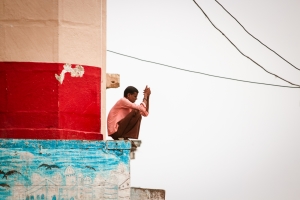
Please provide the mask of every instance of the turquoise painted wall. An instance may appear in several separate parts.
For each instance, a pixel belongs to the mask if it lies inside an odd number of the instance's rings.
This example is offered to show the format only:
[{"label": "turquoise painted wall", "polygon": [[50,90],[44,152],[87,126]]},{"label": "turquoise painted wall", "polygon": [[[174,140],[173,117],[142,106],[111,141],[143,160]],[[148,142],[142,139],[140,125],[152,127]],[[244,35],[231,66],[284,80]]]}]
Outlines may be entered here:
[{"label": "turquoise painted wall", "polygon": [[107,199],[130,199],[130,170],[129,166],[130,162],[130,142],[122,141],[91,141],[69,140],[34,140],[0,139],[0,159],[1,163],[0,170],[0,200],[69,200],[86,199],[90,200]]}]

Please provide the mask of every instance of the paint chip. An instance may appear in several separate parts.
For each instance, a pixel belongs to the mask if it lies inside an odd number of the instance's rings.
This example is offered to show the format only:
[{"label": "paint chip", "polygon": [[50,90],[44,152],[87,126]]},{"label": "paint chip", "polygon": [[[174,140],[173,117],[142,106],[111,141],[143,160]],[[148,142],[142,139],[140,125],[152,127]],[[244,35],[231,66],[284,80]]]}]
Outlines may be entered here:
[{"label": "paint chip", "polygon": [[63,67],[64,67],[64,68],[60,74],[60,75],[55,74],[55,78],[62,84],[64,79],[65,73],[68,73],[68,71],[71,75],[71,77],[82,77],[84,73],[84,68],[80,65],[76,65],[75,68],[72,68],[71,64],[66,63]]}]

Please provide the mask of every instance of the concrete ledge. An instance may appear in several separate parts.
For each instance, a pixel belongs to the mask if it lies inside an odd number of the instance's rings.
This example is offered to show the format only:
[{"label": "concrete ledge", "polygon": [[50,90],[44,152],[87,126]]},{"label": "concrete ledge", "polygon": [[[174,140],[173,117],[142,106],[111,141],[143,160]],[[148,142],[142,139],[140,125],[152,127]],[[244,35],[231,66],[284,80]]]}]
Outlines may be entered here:
[{"label": "concrete ledge", "polygon": [[131,187],[131,192],[130,199],[133,200],[165,200],[165,190],[158,189],[154,189],[142,188]]},{"label": "concrete ledge", "polygon": [[135,147],[131,146],[130,157],[130,159],[135,159],[135,153],[137,150],[137,148],[141,146],[142,141],[140,140],[130,140],[137,146]]},{"label": "concrete ledge", "polygon": [[30,199],[83,199],[94,200],[98,199],[109,200],[115,199],[125,200],[130,198],[130,158],[129,158],[131,143],[127,141],[98,141],[76,140],[34,140],[12,139],[0,139],[0,158],[1,164],[0,169],[2,174],[0,188],[0,199],[23,199],[21,200]]},{"label": "concrete ledge", "polygon": [[118,74],[111,74],[107,73],[106,76],[106,89],[113,88],[118,88],[120,85],[120,75]]}]

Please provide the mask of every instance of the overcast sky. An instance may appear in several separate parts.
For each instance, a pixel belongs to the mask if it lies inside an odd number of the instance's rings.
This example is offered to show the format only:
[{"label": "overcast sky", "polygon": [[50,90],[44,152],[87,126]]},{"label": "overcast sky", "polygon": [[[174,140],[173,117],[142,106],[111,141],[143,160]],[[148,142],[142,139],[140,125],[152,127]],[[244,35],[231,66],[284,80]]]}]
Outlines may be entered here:
[{"label": "overcast sky", "polygon": [[[107,90],[107,113],[116,101],[122,97],[124,89],[130,84],[141,90],[137,103],[142,100],[142,92],[146,84],[153,90],[150,101],[150,113],[147,118],[143,118],[140,132],[141,146],[136,154],[136,159],[131,162],[131,186],[136,187],[166,189],[166,200],[286,200],[300,199],[300,89],[278,87],[247,83],[211,77],[195,73],[187,72],[136,60],[108,52],[107,57],[107,73],[119,73],[121,78],[121,88]],[[118,0],[107,0],[107,49],[138,58],[189,70],[220,76],[250,81],[289,86],[291,85],[267,73],[248,59],[241,55],[223,35],[214,28],[192,0]],[[300,68],[300,0],[220,0],[219,2],[252,34],[298,68]],[[217,27],[244,53],[269,71],[296,84],[300,84],[300,71],[291,66],[251,37],[213,0],[197,0],[198,3]]]}]

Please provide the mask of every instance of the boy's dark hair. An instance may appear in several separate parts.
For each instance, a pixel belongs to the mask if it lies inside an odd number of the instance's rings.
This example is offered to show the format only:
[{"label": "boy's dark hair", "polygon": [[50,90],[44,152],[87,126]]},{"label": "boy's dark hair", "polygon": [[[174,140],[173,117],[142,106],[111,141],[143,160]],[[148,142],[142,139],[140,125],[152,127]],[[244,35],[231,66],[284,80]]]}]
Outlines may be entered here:
[{"label": "boy's dark hair", "polygon": [[137,92],[138,93],[139,92],[136,88],[132,86],[128,86],[124,91],[124,97],[128,97],[127,96],[128,93],[133,94],[135,93],[133,92]]}]

